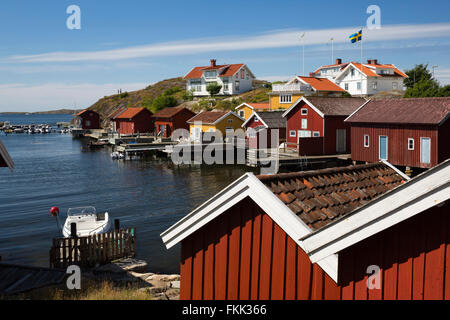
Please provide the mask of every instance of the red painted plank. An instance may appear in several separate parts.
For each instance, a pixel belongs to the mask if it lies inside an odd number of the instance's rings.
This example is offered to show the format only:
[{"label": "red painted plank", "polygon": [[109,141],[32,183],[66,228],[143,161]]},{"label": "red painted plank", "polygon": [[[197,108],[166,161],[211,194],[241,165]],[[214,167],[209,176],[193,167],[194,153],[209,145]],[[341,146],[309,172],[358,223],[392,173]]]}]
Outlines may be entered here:
[{"label": "red painted plank", "polygon": [[214,281],[215,291],[214,296],[216,300],[225,300],[227,291],[227,277],[228,255],[228,220],[226,215],[223,215],[217,219],[217,231],[220,236],[219,242],[215,245],[215,264]]},{"label": "red painted plank", "polygon": [[192,296],[191,294],[192,290],[192,241],[190,237],[182,241],[181,250],[181,256],[180,275],[181,279],[180,288],[180,300],[190,300]]},{"label": "red painted plank", "polygon": [[242,213],[241,230],[241,250],[240,281],[239,279],[240,284],[239,299],[244,300],[249,300],[250,298],[251,269],[252,266],[251,262],[252,254],[252,238],[253,218],[253,214],[254,206],[250,204],[244,208]]},{"label": "red painted plank", "polygon": [[240,259],[240,246],[241,228],[240,226],[241,222],[241,218],[242,204],[240,204],[231,209],[230,215],[229,236],[229,244],[228,267],[228,285],[227,300],[237,300],[239,291],[239,281]]},{"label": "red painted plank", "polygon": [[397,294],[399,300],[412,300],[412,283],[413,273],[412,240],[414,236],[413,230],[414,222],[415,221],[411,220],[399,224],[397,229],[400,237],[399,247],[398,280],[398,287]]},{"label": "red painted plank", "polygon": [[192,285],[192,300],[202,300],[203,298],[203,238],[203,230],[200,230],[192,235],[193,240],[193,273],[192,271],[193,276]]},{"label": "red painted plank", "polygon": [[[446,234],[446,253],[445,272],[445,284],[444,299],[446,300],[450,300],[450,215],[446,213],[444,224],[445,224],[447,233]],[[443,206],[443,210],[448,212],[449,208],[449,205]]]},{"label": "red painted plank", "polygon": [[327,300],[340,300],[340,288],[336,283],[328,274],[324,273],[324,299]]},{"label": "red painted plank", "polygon": [[261,246],[262,216],[261,209],[255,205],[253,207],[255,211],[255,216],[253,221],[252,250],[252,259],[251,266],[252,264],[251,273],[251,289],[250,296],[252,300],[259,300],[259,282],[260,262]]},{"label": "red painted plank", "polygon": [[[368,265],[379,266],[378,276],[379,282],[378,281],[379,288],[374,287],[370,289],[368,287],[368,300],[383,300],[383,290],[382,292],[383,285],[383,261],[384,243],[383,232],[368,239],[366,251],[367,250],[369,254],[367,262]],[[374,286],[377,283],[371,279],[371,283],[373,282]],[[371,276],[376,276],[372,272]]]},{"label": "red painted plank", "polygon": [[297,272],[296,274],[297,266],[297,244],[288,235],[287,240],[286,266],[286,278],[285,283],[286,281],[285,298],[287,300],[294,300],[297,298],[296,293],[296,282]]},{"label": "red painted plank", "polygon": [[203,300],[214,300],[214,249],[216,237],[216,223],[211,223],[206,226],[205,237],[204,265],[204,275]]},{"label": "red painted plank", "polygon": [[368,300],[368,289],[367,284],[368,276],[367,272],[368,264],[368,252],[369,254],[368,246],[370,245],[369,241],[365,241],[365,242],[357,244],[351,249],[355,252],[354,267],[354,300]]},{"label": "red painted plank", "polygon": [[284,300],[285,278],[286,249],[286,233],[276,224],[274,224],[273,247],[272,269],[271,290],[271,300]]},{"label": "red painted plank", "polygon": [[297,299],[302,300],[310,300],[311,296],[312,276],[312,265],[307,254],[299,246],[297,252]]},{"label": "red painted plank", "polygon": [[387,230],[385,236],[386,246],[384,246],[384,260],[383,267],[384,271],[383,292],[383,296],[385,300],[397,300],[397,285],[398,263],[398,237],[395,231],[396,230],[392,228]]},{"label": "red painted plank", "polygon": [[313,264],[312,286],[311,299],[312,300],[323,300],[324,284],[324,273],[322,269],[316,264]]},{"label": "red painted plank", "polygon": [[271,275],[272,265],[271,267],[272,257],[272,253],[273,245],[272,241],[273,237],[273,220],[265,213],[262,218],[262,233],[260,267],[260,276],[259,299],[262,300],[269,300],[270,298]]},{"label": "red painted plank", "polygon": [[351,250],[347,249],[340,253],[339,254],[339,277],[338,277],[341,288],[341,300],[354,300],[354,256]]},{"label": "red painted plank", "polygon": [[441,209],[436,207],[422,214],[433,215],[435,219],[428,219],[429,230],[433,232],[429,232],[427,238],[427,244],[425,261],[424,294],[424,300],[442,300],[444,291],[444,279],[445,257],[445,227],[443,213],[439,210]]},{"label": "red painted plank", "polygon": [[413,239],[413,277],[412,300],[423,300],[424,276],[425,260],[426,230],[426,223],[425,216],[421,214],[415,219],[414,224],[414,232],[415,236]]}]

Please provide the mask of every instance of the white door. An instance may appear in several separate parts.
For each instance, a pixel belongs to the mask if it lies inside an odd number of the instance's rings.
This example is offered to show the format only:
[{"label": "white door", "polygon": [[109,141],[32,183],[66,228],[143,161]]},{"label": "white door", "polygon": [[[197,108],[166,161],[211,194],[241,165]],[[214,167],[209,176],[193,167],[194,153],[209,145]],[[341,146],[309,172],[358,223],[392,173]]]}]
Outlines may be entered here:
[{"label": "white door", "polygon": [[345,153],[346,151],[346,130],[344,129],[337,129],[336,132],[336,153]]},{"label": "white door", "polygon": [[429,138],[421,138],[421,145],[420,143],[421,151],[421,163],[428,164],[431,162],[431,139]]}]

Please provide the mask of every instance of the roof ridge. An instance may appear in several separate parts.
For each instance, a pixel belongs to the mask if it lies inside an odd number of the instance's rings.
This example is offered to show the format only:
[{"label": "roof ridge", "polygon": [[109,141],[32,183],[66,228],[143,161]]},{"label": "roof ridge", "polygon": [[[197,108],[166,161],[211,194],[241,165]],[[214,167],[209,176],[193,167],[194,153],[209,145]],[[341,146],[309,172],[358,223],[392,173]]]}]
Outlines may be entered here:
[{"label": "roof ridge", "polygon": [[283,173],[272,175],[257,175],[258,179],[263,182],[269,182],[273,180],[300,178],[309,177],[324,174],[329,174],[347,172],[357,170],[367,169],[377,167],[385,167],[391,169],[383,163],[370,163],[368,164],[354,165],[343,167],[338,167],[321,169],[315,170],[303,171],[287,173]]}]

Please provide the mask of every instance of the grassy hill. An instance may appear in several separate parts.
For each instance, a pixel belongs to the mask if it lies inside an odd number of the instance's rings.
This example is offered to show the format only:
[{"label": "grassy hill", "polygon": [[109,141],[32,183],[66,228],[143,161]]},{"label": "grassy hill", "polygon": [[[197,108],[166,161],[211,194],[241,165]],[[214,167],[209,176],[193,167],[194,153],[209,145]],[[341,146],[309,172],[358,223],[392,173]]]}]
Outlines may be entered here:
[{"label": "grassy hill", "polygon": [[[211,98],[192,99],[186,91],[186,81],[181,78],[173,78],[158,82],[143,89],[131,92],[125,92],[110,96],[106,96],[88,108],[98,112],[103,120],[107,119],[110,114],[122,107],[132,108],[133,107],[145,107],[155,113],[163,105],[170,104],[171,106],[182,105],[197,112],[217,107],[217,109],[232,109],[236,106],[244,101],[249,102],[261,102],[268,101],[268,97],[267,93],[271,90],[268,82],[259,80],[254,81],[255,89],[239,96],[231,97],[217,97],[213,99],[213,106],[211,106]],[[107,126],[107,121],[104,120],[102,125]]]}]

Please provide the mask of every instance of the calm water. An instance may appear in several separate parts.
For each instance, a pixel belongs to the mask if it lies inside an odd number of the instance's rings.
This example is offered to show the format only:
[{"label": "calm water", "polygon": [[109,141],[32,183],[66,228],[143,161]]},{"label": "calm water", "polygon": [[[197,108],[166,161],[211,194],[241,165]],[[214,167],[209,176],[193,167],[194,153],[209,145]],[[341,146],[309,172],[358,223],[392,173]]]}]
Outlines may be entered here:
[{"label": "calm water", "polygon": [[[95,152],[85,149],[84,141],[72,139],[70,135],[49,134],[45,135],[11,134],[0,138],[6,146],[15,163],[15,169],[12,173],[6,168],[0,169],[0,254],[5,262],[48,266],[48,254],[52,237],[58,235],[55,219],[49,215],[49,209],[53,206],[58,206],[62,213],[62,222],[68,208],[89,205],[95,206],[98,212],[107,211],[115,218],[119,218],[123,226],[137,226],[138,242],[138,256],[149,263],[149,269],[154,272],[179,272],[179,247],[166,250],[159,235],[163,231],[245,172],[246,167],[219,167],[205,166],[193,168],[178,168],[169,161],[132,161],[120,162],[111,160],[109,147]],[[0,116],[0,121],[9,121],[13,124],[46,123],[71,120],[71,115],[41,116]]]}]

